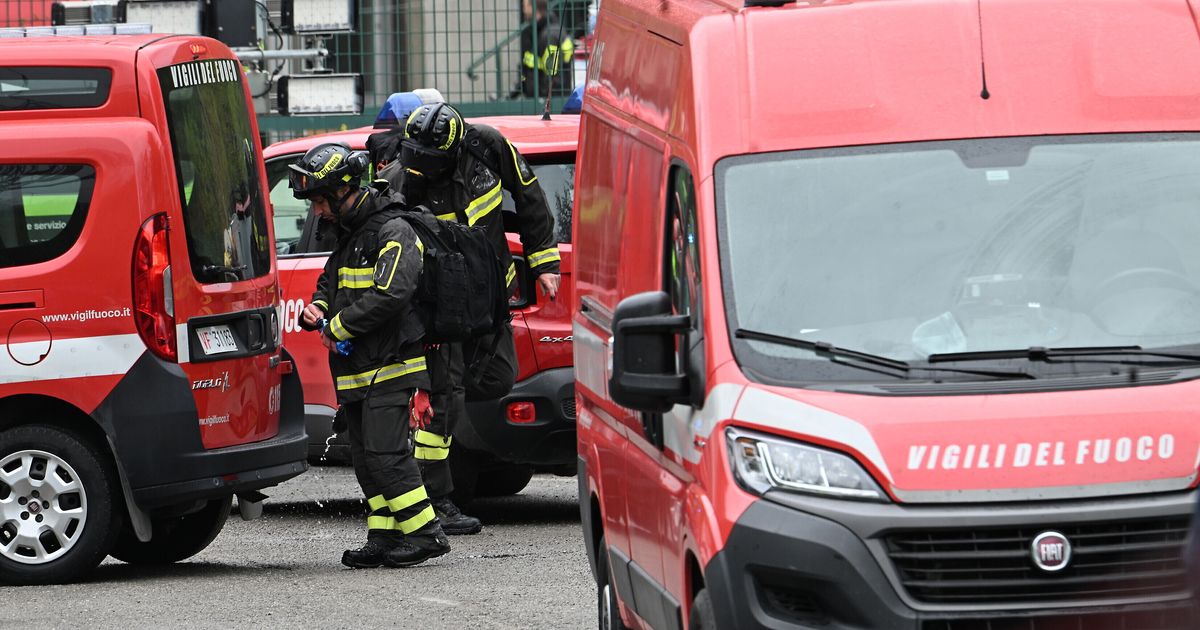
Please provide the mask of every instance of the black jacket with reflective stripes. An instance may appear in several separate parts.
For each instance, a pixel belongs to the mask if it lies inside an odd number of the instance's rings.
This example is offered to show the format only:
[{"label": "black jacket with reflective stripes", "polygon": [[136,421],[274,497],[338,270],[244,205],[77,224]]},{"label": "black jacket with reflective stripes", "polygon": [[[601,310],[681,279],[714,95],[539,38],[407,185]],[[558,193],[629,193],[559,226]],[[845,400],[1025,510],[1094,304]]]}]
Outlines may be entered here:
[{"label": "black jacket with reflective stripes", "polygon": [[526,260],[535,275],[543,273],[559,273],[560,256],[554,236],[554,222],[543,191],[532,169],[520,153],[498,130],[486,125],[469,125],[457,164],[449,176],[419,189],[404,185],[402,166],[394,162],[379,173],[397,190],[403,191],[406,204],[427,206],[438,218],[485,227],[507,274],[507,284],[512,289],[516,271],[511,264],[501,208],[504,190],[508,191],[514,200],[518,229]]},{"label": "black jacket with reflective stripes", "polygon": [[424,330],[414,302],[422,265],[422,245],[413,230],[404,219],[396,218],[386,222],[375,233],[366,227],[371,216],[392,204],[399,203],[399,198],[387,190],[363,189],[353,207],[345,212],[337,224],[338,240],[317,283],[312,302],[326,311],[327,324],[321,333],[336,340],[352,342],[352,349],[348,356],[331,352],[329,361],[339,404],[361,400],[370,393],[373,399],[412,388],[429,388],[423,345]]}]

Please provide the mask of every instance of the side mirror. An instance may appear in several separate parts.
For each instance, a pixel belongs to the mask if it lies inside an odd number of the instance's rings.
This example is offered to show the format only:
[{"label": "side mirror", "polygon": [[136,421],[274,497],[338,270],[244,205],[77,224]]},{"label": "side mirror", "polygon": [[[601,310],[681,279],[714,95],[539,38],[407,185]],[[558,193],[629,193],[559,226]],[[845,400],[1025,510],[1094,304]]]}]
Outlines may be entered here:
[{"label": "side mirror", "polygon": [[664,291],[635,294],[618,303],[613,319],[613,363],[609,386],[611,398],[620,405],[645,412],[660,413],[670,410],[674,404],[688,402],[689,381],[676,360],[676,336],[687,331],[691,319],[685,315],[673,315],[670,298]]}]

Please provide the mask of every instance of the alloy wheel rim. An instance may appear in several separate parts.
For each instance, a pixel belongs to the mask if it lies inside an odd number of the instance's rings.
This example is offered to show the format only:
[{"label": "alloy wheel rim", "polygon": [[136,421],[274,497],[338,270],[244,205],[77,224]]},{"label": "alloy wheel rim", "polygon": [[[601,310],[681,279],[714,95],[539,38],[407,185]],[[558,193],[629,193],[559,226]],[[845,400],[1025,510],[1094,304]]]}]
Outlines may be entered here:
[{"label": "alloy wheel rim", "polygon": [[79,540],[84,530],[87,512],[87,495],[81,479],[73,467],[61,457],[45,451],[28,449],[11,453],[0,459],[0,557],[22,564],[37,565],[49,563],[68,553]]}]

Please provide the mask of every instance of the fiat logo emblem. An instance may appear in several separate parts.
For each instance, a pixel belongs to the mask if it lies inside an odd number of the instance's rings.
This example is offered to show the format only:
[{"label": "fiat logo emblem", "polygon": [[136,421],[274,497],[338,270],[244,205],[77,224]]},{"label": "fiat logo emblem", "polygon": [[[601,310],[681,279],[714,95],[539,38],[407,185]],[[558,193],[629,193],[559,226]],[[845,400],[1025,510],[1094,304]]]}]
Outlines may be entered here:
[{"label": "fiat logo emblem", "polygon": [[1033,540],[1031,546],[1031,553],[1034,564],[1043,571],[1052,572],[1061,570],[1067,567],[1070,561],[1072,550],[1071,542],[1061,533],[1054,531],[1046,531],[1036,536]]}]

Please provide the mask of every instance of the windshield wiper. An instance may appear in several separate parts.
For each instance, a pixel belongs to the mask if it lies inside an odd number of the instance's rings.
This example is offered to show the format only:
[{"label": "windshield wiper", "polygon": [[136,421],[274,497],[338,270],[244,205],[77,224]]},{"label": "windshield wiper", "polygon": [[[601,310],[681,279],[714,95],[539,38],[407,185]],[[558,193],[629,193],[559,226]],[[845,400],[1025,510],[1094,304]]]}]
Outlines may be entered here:
[{"label": "windshield wiper", "polygon": [[[961,361],[976,361],[1013,358],[1022,358],[1031,361],[1050,362],[1055,359],[1076,360],[1085,357],[1124,356],[1143,356],[1168,358],[1191,362],[1200,362],[1200,354],[1194,354],[1143,349],[1139,346],[1108,346],[1049,348],[1034,346],[1023,349],[1014,349],[930,354],[926,360],[930,363]],[[1109,362],[1129,362],[1119,359],[1110,359]]]},{"label": "windshield wiper", "polygon": [[906,361],[835,346],[826,342],[805,340],[740,328],[733,333],[736,338],[760,341],[810,350],[819,355],[828,357],[836,363],[866,369],[872,369],[865,366],[838,360],[840,358],[853,359],[867,364],[885,367],[906,373],[916,370],[950,372],[1002,378],[1012,378],[1035,379],[1034,375],[1017,370],[955,368],[925,365],[915,365]]}]

